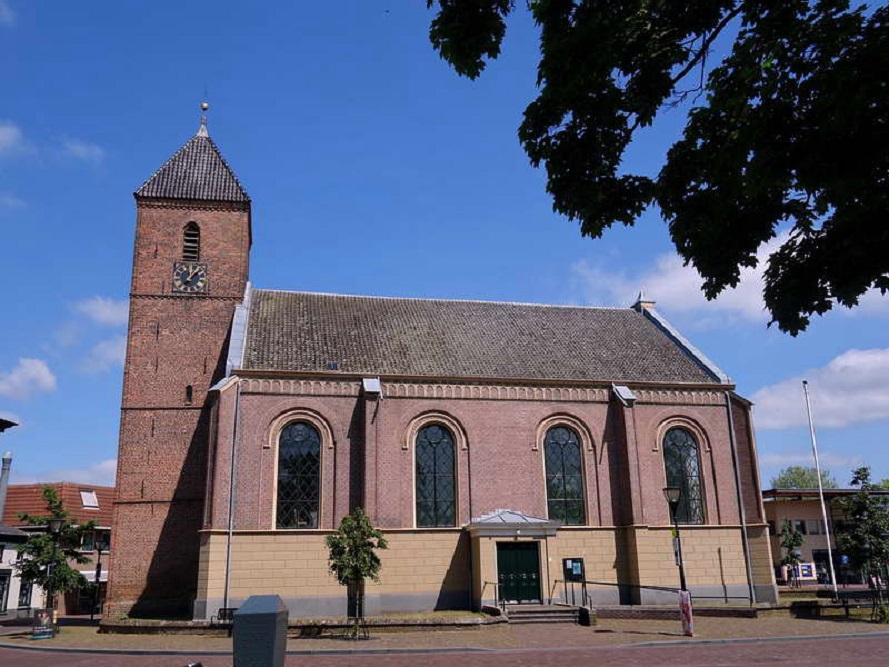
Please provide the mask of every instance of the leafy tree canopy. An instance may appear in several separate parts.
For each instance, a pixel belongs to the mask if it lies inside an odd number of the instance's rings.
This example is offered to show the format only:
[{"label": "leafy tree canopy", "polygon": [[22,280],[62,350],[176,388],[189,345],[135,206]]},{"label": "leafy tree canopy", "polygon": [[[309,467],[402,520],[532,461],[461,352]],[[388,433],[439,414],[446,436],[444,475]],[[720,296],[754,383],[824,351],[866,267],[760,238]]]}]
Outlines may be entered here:
[{"label": "leafy tree canopy", "polygon": [[[83,533],[95,528],[96,522],[92,521],[82,524],[68,518],[69,514],[64,508],[55,488],[51,486],[43,486],[41,492],[50,514],[37,516],[23,513],[18,516],[30,526],[45,526],[47,530],[33,533],[19,551],[21,559],[13,565],[22,580],[36,584],[47,590],[58,592],[81,588],[87,585],[86,579],[75,569],[70,566],[70,562],[85,564],[92,561],[80,552]],[[65,519],[57,538],[50,533],[48,527],[50,518]]]},{"label": "leafy tree canopy", "polygon": [[[790,466],[781,470],[771,481],[771,487],[777,489],[813,489],[818,488],[818,475],[815,467],[797,466]],[[821,479],[823,488],[838,488],[837,482],[828,470],[822,468],[821,473]]]},{"label": "leafy tree canopy", "polygon": [[[704,293],[709,299],[738,284],[741,268],[755,266],[757,248],[780,234],[781,246],[770,255],[765,272],[764,301],[774,324],[794,335],[807,328],[812,314],[822,314],[838,303],[851,308],[868,288],[889,289],[889,113],[889,8],[879,1],[852,8],[847,0],[525,0],[540,30],[539,95],[525,110],[518,136],[533,166],[545,165],[554,210],[578,222],[583,236],[598,237],[615,222],[630,226],[652,204],[659,206],[679,255],[701,273]],[[475,79],[499,53],[514,0],[427,0],[427,7],[438,6],[429,34],[433,47],[459,74]],[[657,177],[622,170],[625,151],[639,129],[652,125],[659,112],[681,105],[689,109],[683,137],[672,146]],[[711,49],[718,38],[731,45],[725,58],[711,67]]]},{"label": "leafy tree canopy", "polygon": [[388,544],[382,532],[374,527],[364,511],[359,507],[350,514],[343,518],[336,534],[327,536],[326,541],[329,552],[329,569],[341,585],[350,585],[369,579],[379,582],[379,572],[381,568],[381,562],[374,550],[387,548]]},{"label": "leafy tree canopy", "polygon": [[875,487],[870,480],[870,471],[868,467],[862,467],[854,470],[851,485],[860,489],[854,496],[838,501],[847,518],[837,536],[839,551],[848,556],[852,566],[870,575],[878,575],[882,565],[889,561],[889,506],[884,498],[870,493]]}]

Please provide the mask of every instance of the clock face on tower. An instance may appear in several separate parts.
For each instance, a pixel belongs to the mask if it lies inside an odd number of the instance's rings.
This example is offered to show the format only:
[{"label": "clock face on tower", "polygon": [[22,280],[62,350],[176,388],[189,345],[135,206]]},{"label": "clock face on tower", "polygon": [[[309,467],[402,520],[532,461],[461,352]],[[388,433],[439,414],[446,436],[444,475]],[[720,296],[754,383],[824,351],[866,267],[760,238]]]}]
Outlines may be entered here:
[{"label": "clock face on tower", "polygon": [[176,262],[174,266],[173,277],[173,291],[183,293],[201,293],[206,291],[207,283],[207,268],[206,264],[197,262]]}]

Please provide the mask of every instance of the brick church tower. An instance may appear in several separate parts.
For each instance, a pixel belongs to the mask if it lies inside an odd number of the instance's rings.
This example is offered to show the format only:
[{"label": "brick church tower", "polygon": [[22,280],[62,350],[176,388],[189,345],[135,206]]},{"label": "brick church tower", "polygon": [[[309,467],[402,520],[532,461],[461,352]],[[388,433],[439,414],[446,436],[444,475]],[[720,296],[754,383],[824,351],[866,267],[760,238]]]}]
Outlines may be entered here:
[{"label": "brick church tower", "polygon": [[246,289],[251,239],[251,200],[209,135],[204,116],[199,131],[134,193],[137,211],[127,350],[124,374],[112,557],[106,618],[170,615],[190,616],[198,582],[199,531],[202,526],[210,427],[209,388],[224,376],[232,316]]}]

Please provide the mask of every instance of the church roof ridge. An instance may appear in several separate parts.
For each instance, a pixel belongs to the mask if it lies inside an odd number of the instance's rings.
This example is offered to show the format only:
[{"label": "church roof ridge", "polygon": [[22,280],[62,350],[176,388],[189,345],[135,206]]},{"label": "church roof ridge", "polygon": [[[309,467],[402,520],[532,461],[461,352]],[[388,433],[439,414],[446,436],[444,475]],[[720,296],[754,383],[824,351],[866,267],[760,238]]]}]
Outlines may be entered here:
[{"label": "church roof ridge", "polygon": [[384,295],[373,295],[351,294],[297,290],[271,289],[262,288],[253,290],[260,293],[269,292],[298,295],[326,297],[336,297],[352,299],[371,299],[424,302],[480,304],[545,308],[556,309],[602,310],[609,311],[623,311],[632,310],[632,308],[617,306],[595,306],[525,302],[478,299],[465,299],[422,297],[407,297]]},{"label": "church roof ridge", "polygon": [[202,123],[197,133],[184,144],[133,193],[136,198],[207,200],[248,203],[252,200],[206,129],[206,125]]}]

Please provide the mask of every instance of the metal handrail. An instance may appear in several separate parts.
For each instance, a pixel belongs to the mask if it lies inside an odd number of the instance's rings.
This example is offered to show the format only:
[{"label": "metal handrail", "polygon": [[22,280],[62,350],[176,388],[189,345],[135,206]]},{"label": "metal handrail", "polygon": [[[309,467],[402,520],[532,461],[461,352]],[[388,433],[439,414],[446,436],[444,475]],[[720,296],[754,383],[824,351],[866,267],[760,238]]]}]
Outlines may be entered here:
[{"label": "metal handrail", "polygon": [[505,603],[500,600],[499,595],[499,582],[489,581],[483,581],[483,588],[481,594],[481,600],[484,600],[484,596],[486,588],[490,584],[494,588],[495,602],[495,606],[499,607],[500,609],[505,611]]}]

